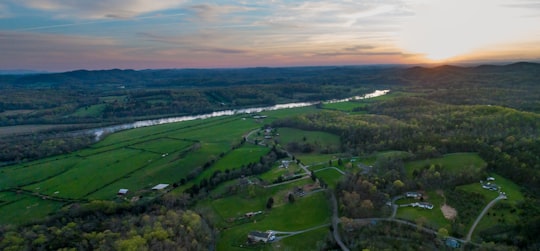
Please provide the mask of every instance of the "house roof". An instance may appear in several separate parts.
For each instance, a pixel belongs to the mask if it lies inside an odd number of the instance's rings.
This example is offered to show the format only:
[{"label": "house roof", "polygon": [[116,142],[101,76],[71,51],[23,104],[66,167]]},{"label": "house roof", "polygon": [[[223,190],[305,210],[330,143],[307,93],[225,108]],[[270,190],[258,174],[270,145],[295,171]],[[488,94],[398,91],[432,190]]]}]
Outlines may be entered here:
[{"label": "house roof", "polygon": [[262,238],[269,238],[271,235],[271,233],[267,232],[253,231],[249,233],[250,236]]},{"label": "house roof", "polygon": [[455,248],[461,247],[460,246],[460,242],[455,239],[451,238],[447,238],[445,241],[445,244],[450,247]]},{"label": "house roof", "polygon": [[118,194],[125,194],[130,190],[127,189],[119,189]]},{"label": "house roof", "polygon": [[169,184],[159,184],[153,187],[152,186],[152,190],[161,190],[169,186]]}]

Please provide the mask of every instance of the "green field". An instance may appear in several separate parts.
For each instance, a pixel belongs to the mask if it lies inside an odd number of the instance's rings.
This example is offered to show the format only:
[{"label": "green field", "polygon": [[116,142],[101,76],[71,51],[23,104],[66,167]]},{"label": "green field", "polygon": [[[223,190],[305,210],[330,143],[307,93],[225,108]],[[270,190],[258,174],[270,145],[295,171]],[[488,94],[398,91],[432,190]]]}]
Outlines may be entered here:
[{"label": "green field", "polygon": [[[7,191],[11,189],[23,189],[26,197],[10,204],[2,203],[1,214],[9,205],[10,209],[24,204],[31,199],[49,196],[62,200],[85,201],[95,199],[115,199],[119,189],[124,188],[130,191],[128,196],[150,195],[147,190],[158,183],[174,184],[184,179],[194,170],[211,161],[212,166],[200,175],[197,180],[208,177],[218,170],[223,171],[256,162],[270,150],[268,148],[246,144],[237,148],[245,135],[249,132],[277,119],[297,114],[318,111],[313,107],[297,108],[262,112],[267,118],[262,121],[252,119],[250,115],[227,116],[159,125],[122,131],[107,135],[99,142],[85,149],[69,154],[13,166],[3,167],[0,173],[0,189]],[[321,143],[330,142],[340,143],[336,136],[319,132],[307,132],[311,138],[321,137]],[[99,112],[101,104],[76,111],[76,116],[88,116],[92,113]],[[51,211],[40,205],[28,208],[28,213],[35,209],[34,215],[39,218]],[[103,102],[112,102],[123,97],[112,96],[104,98]],[[174,190],[181,192],[186,188]]]},{"label": "green field", "polygon": [[[288,203],[281,206],[275,207],[265,212],[263,217],[257,220],[228,228],[227,231],[222,232],[217,247],[218,250],[245,250],[239,246],[245,243],[249,232],[255,230],[266,231],[266,230],[289,231],[296,231],[329,223],[331,213],[324,193],[320,192],[312,195],[300,198],[293,203]],[[292,250],[303,250],[303,242],[298,242],[284,241],[267,244],[268,249],[270,245],[280,245],[288,247]],[[227,206],[221,205],[214,209],[221,210],[225,209],[233,211],[237,209],[229,209],[230,203],[227,203]],[[314,235],[319,235],[322,233],[316,231]],[[248,208],[243,211],[244,214]]]},{"label": "green field", "polygon": [[267,154],[270,150],[269,148],[248,144],[247,144],[227,154],[222,158],[215,163],[212,167],[213,172],[218,170],[223,171],[227,169],[232,169],[237,168],[243,165],[251,163],[257,163],[261,157]]},{"label": "green field", "polygon": [[87,107],[83,107],[76,110],[71,116],[78,117],[96,117],[101,115],[106,107],[106,104],[95,104],[97,105],[92,105]]},{"label": "green field", "polygon": [[267,172],[264,173],[257,176],[261,179],[268,182],[271,182],[275,180],[280,176],[285,175],[292,175],[297,173],[301,173],[305,172],[296,164],[297,163],[291,162],[288,167],[289,168],[277,167],[273,168]]},{"label": "green field", "polygon": [[[426,209],[415,207],[399,207],[397,212],[396,217],[414,222],[419,222],[421,218],[425,218],[424,226],[436,230],[442,227],[449,229],[451,222],[450,220],[445,219],[443,214],[440,208],[444,203],[444,198],[435,191],[428,191],[424,197],[425,198],[424,202],[428,202],[433,204],[433,209]],[[405,199],[396,201],[396,204],[402,204],[411,203],[419,200]]]},{"label": "green field", "polygon": [[322,106],[324,109],[337,110],[348,112],[352,112],[355,108],[365,107],[368,105],[367,104],[361,101],[348,101],[348,102],[328,103],[323,104],[323,106]]},{"label": "green field", "polygon": [[25,224],[44,217],[55,212],[62,207],[66,203],[43,199],[43,198],[8,192],[0,192],[0,211],[2,212],[0,215],[0,224]]},{"label": "green field", "polygon": [[484,169],[487,165],[485,161],[476,153],[454,153],[452,154],[447,154],[442,157],[423,160],[415,161],[410,161],[405,163],[405,168],[408,176],[412,178],[414,170],[420,170],[426,166],[435,165],[437,164],[443,167],[443,170],[447,170],[451,173],[462,171],[466,168],[472,171],[480,171]]},{"label": "green field", "polygon": [[[511,181],[497,174],[489,174],[496,179],[493,182],[501,187],[501,191],[507,195],[507,199],[499,201],[494,207],[492,207],[479,223],[472,237],[479,235],[477,234],[484,230],[499,225],[509,224],[510,225],[518,223],[520,211],[518,205],[518,204],[524,200],[524,197],[519,186]],[[479,183],[466,185],[457,187],[457,189],[475,192],[483,195],[485,199],[485,205],[498,196],[498,192],[483,189]]]},{"label": "green field", "polygon": [[279,140],[280,144],[285,145],[292,142],[302,142],[311,143],[317,145],[335,146],[339,146],[340,140],[338,136],[333,134],[317,131],[309,131],[292,128],[278,128]]},{"label": "green field", "polygon": [[334,169],[325,169],[319,171],[315,170],[315,174],[318,178],[323,180],[329,187],[333,189],[339,181],[343,176],[343,175]]}]

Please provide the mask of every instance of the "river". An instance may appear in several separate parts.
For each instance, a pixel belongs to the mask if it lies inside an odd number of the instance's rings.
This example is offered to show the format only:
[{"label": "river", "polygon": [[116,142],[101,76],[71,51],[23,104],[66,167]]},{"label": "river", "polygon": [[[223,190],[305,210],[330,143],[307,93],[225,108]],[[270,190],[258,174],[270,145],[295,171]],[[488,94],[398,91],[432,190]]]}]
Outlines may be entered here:
[{"label": "river", "polygon": [[[276,110],[309,106],[321,103],[319,100],[315,102],[299,102],[295,103],[279,104],[271,106],[263,107],[236,109],[218,111],[210,113],[198,115],[173,117],[167,118],[147,120],[138,121],[130,123],[104,127],[86,130],[86,132],[94,135],[98,142],[104,135],[124,130],[151,126],[178,122],[217,117],[222,116],[227,116],[239,114],[245,114]],[[337,99],[322,101],[322,103],[334,103],[345,102],[353,100],[358,100],[377,97],[387,94],[390,90],[377,90],[372,93],[369,93],[363,96],[357,96],[344,99]]]}]

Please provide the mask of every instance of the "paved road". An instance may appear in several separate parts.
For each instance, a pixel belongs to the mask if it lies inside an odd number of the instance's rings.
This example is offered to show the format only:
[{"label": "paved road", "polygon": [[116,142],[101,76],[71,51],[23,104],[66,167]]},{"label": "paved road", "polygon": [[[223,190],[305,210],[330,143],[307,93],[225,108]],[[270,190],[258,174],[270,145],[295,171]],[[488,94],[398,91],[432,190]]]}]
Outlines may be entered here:
[{"label": "paved road", "polygon": [[499,196],[486,205],[486,206],[477,218],[471,227],[466,237],[465,241],[469,242],[471,239],[473,233],[477,225],[490,208],[497,202],[500,200],[505,199],[507,199],[506,195],[502,194],[499,194]]},{"label": "paved road", "polygon": [[399,205],[398,206],[395,202],[400,199],[404,197],[400,195],[398,196],[396,196],[392,198],[391,203],[392,210],[392,214],[389,218],[393,219],[396,216]]},{"label": "paved road", "polygon": [[333,235],[336,242],[340,247],[343,251],[349,251],[349,248],[342,242],[341,237],[339,233],[338,222],[339,224],[340,220],[338,216],[338,207],[337,200],[333,192],[334,191],[330,191],[331,196],[332,210],[332,219]]}]

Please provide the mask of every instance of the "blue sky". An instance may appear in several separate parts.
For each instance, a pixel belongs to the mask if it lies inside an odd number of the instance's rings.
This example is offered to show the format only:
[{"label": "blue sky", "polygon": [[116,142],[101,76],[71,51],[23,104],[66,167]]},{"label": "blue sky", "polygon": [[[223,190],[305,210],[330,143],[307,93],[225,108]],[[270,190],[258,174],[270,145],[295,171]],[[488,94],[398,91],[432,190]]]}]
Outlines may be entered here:
[{"label": "blue sky", "polygon": [[400,0],[270,1],[107,0],[80,1],[70,0],[5,0],[0,3],[0,69],[25,69],[59,71],[79,69],[145,68],[202,68],[225,67],[377,64],[394,63],[453,63],[499,61],[539,61],[540,54],[540,0]]}]

